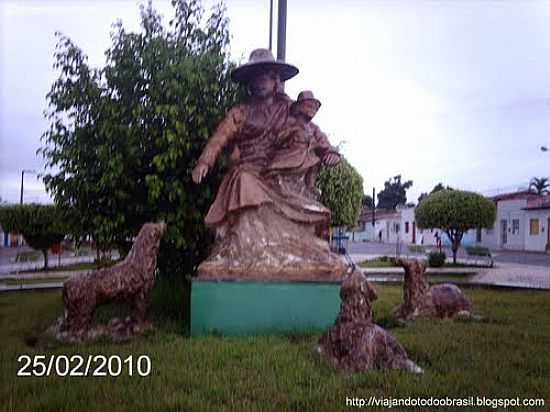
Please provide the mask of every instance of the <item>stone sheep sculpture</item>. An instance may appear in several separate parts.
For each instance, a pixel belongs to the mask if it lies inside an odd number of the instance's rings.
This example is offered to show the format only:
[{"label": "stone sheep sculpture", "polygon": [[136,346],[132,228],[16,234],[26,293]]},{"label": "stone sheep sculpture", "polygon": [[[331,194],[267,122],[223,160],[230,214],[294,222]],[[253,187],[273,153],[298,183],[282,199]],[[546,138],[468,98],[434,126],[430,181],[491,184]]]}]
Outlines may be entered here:
[{"label": "stone sheep sculpture", "polygon": [[[151,328],[151,324],[144,319],[149,301],[150,293],[153,286],[161,237],[166,230],[166,223],[146,223],[142,227],[129,253],[125,259],[111,267],[96,270],[81,276],[72,277],[65,282],[63,290],[63,299],[65,307],[65,315],[58,326],[56,336],[61,340],[78,341],[96,338],[103,335],[109,335],[114,339],[124,339],[143,332]],[[107,327],[100,326],[92,328],[95,310],[99,306],[113,301],[122,301],[130,304],[132,308],[132,316],[124,321],[113,319]]]},{"label": "stone sheep sculpture", "polygon": [[339,315],[335,323],[320,339],[317,351],[335,367],[351,372],[360,372],[375,369],[401,369],[416,373],[423,373],[422,369],[409,359],[405,350],[395,337],[373,322],[372,302],[377,298],[377,293],[360,270],[353,269],[343,280],[340,292],[341,306]]},{"label": "stone sheep sculpture", "polygon": [[419,318],[439,318],[470,317],[472,305],[470,301],[465,295],[462,290],[455,285],[447,283],[435,285],[430,287],[425,277],[426,263],[413,259],[402,259],[397,259],[397,263],[404,268],[403,299],[403,303],[394,310],[394,314],[397,319],[401,321],[413,320]]}]

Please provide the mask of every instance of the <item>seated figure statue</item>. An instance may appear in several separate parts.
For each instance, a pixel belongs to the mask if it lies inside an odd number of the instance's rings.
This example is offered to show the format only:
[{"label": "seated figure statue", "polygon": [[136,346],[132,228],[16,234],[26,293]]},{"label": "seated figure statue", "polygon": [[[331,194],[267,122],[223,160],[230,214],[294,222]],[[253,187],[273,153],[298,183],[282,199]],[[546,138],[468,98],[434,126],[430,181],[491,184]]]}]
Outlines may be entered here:
[{"label": "seated figure statue", "polygon": [[[269,50],[257,49],[250,55],[250,61],[234,70],[232,74],[233,80],[247,85],[250,95],[246,102],[231,109],[219,125],[205,147],[193,171],[193,180],[198,184],[212,167],[222,149],[228,145],[235,146],[239,154],[224,177],[216,197],[205,218],[205,223],[216,230],[216,241],[210,256],[198,266],[199,278],[236,278],[306,280],[341,279],[346,267],[342,259],[330,251],[328,242],[316,236],[315,228],[330,223],[330,210],[321,204],[315,196],[307,195],[302,182],[313,165],[295,162],[286,167],[282,162],[285,145],[280,142],[285,133],[292,135],[290,131],[298,120],[289,114],[293,101],[285,94],[279,92],[281,81],[285,81],[298,74],[298,69],[291,65],[276,61]],[[324,151],[319,151],[319,162],[332,167],[341,160],[338,154],[329,144]],[[321,132],[312,122],[307,128],[321,136]]]},{"label": "seated figure statue", "polygon": [[290,115],[287,120],[285,128],[280,132],[275,143],[277,149],[268,167],[267,176],[277,176],[281,183],[284,179],[291,182],[294,177],[296,184],[294,190],[314,199],[318,199],[318,193],[315,187],[316,180],[322,160],[328,154],[337,154],[324,133],[311,121],[321,105],[320,101],[316,99],[311,91],[304,91],[299,94],[296,102],[290,106]]}]

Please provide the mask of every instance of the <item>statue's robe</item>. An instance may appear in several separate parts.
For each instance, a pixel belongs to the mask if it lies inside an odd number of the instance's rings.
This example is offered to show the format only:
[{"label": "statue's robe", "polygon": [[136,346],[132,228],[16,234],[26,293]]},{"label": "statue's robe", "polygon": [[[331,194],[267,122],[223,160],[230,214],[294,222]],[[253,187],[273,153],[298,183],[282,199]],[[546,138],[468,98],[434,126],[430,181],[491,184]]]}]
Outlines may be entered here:
[{"label": "statue's robe", "polygon": [[230,110],[206,145],[199,161],[211,168],[222,149],[227,146],[234,146],[239,153],[223,180],[205,219],[205,223],[216,229],[217,237],[214,249],[210,255],[199,267],[199,276],[220,278],[303,279],[341,277],[345,266],[340,258],[330,252],[328,243],[315,235],[316,227],[330,224],[330,210],[323,206],[315,197],[304,191],[303,173],[274,173],[270,166],[280,148],[277,138],[287,125],[291,100],[280,94],[271,105],[252,103],[240,105]]}]

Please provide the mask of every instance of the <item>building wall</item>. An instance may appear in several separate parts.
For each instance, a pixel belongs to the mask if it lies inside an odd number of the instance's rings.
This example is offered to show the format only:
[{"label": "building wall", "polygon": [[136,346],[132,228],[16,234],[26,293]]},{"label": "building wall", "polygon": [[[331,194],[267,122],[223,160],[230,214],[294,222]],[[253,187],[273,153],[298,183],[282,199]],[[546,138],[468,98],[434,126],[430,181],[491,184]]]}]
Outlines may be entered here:
[{"label": "building wall", "polygon": [[[525,249],[526,212],[521,209],[527,206],[527,199],[518,199],[516,200],[499,201],[497,208],[497,218],[495,224],[495,229],[498,229],[497,245],[500,249],[521,250]],[[506,222],[506,242],[504,242],[503,222]],[[514,232],[514,220],[519,222],[519,227]]]},{"label": "building wall", "polygon": [[[478,241],[477,230],[469,230],[463,237],[462,246],[478,245],[487,247],[493,250],[504,249],[515,250],[544,251],[548,240],[548,218],[550,218],[550,209],[527,211],[523,210],[527,205],[527,199],[498,200],[496,219],[492,228],[481,230],[481,241]],[[379,241],[379,233],[382,232],[382,241],[386,243],[394,243],[398,241],[411,244],[413,240],[413,222],[415,222],[415,208],[400,208],[397,216],[377,219],[374,228],[370,222],[365,223],[363,230],[354,233],[354,241]],[[415,231],[415,243],[430,246],[436,246],[436,233],[440,233],[444,245],[450,245],[450,241],[440,229],[419,229],[414,223]],[[529,219],[539,219],[539,231],[537,235],[530,235],[529,230]],[[503,222],[506,222],[506,242],[503,242]],[[409,230],[406,232],[407,221]],[[352,237],[349,232],[350,240]]]},{"label": "building wall", "polygon": [[[546,209],[542,210],[533,210],[525,211],[525,238],[524,236],[525,244],[525,250],[532,251],[545,251],[545,248],[548,241],[548,219],[550,219],[550,210]],[[530,232],[530,219],[538,219],[538,234],[533,236]]]},{"label": "building wall", "polygon": [[[497,203],[497,212],[495,221],[493,227],[489,229],[482,229],[481,234],[481,242],[477,242],[476,231],[472,231],[475,244],[493,249],[525,250],[526,231],[528,230],[528,222],[526,216],[526,211],[521,210],[527,206],[527,199],[516,199],[512,200],[502,200]],[[506,228],[506,242],[504,242],[504,234],[503,229]],[[503,222],[506,222],[504,227]],[[514,220],[516,223],[514,227]]]},{"label": "building wall", "polygon": [[[415,220],[415,207],[409,208],[403,208],[399,210],[401,215],[401,227],[402,231],[401,236],[401,241],[408,244],[416,243],[418,244],[420,243],[419,232],[416,227]],[[414,233],[412,232],[414,227]]]},{"label": "building wall", "polygon": [[10,245],[10,237],[9,233],[5,233],[0,225],[0,248],[9,247]]}]

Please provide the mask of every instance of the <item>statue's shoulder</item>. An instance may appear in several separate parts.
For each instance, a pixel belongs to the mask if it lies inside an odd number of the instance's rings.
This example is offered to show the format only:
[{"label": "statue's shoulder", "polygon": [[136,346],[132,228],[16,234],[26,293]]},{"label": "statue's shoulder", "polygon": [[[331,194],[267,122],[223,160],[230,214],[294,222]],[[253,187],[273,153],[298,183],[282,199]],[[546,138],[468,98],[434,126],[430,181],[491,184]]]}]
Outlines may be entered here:
[{"label": "statue's shoulder", "polygon": [[285,93],[283,92],[279,92],[275,97],[275,102],[278,104],[286,106],[287,108],[291,108],[289,107],[295,102]]}]

